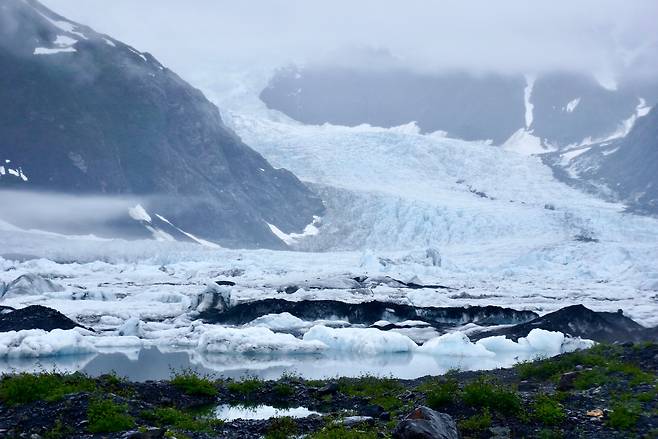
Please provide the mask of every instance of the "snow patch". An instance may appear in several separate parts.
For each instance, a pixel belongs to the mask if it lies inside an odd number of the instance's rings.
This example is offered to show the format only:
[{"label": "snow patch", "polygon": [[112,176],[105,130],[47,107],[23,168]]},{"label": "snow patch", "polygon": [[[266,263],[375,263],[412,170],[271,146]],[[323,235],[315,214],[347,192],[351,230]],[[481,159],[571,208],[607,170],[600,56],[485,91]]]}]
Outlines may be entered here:
[{"label": "snow patch", "polygon": [[518,130],[507,140],[503,143],[502,148],[506,150],[515,152],[522,155],[528,155],[541,154],[549,151],[543,146],[540,138],[532,134],[532,132],[522,128]]},{"label": "snow patch", "polygon": [[267,223],[272,233],[280,239],[289,246],[296,244],[300,240],[307,237],[314,236],[318,235],[320,231],[317,225],[321,222],[321,218],[314,215],[312,223],[308,224],[304,229],[302,233],[293,233],[287,234],[279,229],[278,227],[272,224]]},{"label": "snow patch", "polygon": [[531,101],[532,94],[536,77],[532,75],[526,75],[526,86],[524,89],[525,120],[525,126],[526,130],[530,130],[530,128],[533,122],[534,114],[534,106]]},{"label": "snow patch", "polygon": [[569,113],[572,113],[576,108],[579,104],[581,99],[580,97],[575,99],[574,99],[567,103],[567,105],[562,109],[565,111]]},{"label": "snow patch", "polygon": [[129,209],[128,213],[131,218],[137,221],[145,221],[150,223],[152,220],[151,216],[147,212],[140,203],[139,204]]}]

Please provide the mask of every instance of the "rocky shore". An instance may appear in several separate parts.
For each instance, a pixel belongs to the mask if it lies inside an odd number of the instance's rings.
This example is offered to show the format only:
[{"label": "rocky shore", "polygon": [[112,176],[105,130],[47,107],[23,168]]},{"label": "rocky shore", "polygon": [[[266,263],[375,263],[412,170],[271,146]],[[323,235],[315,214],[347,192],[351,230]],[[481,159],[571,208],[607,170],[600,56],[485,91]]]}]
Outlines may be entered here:
[{"label": "rocky shore", "polygon": [[[511,369],[477,372],[451,372],[444,376],[405,380],[369,377],[311,381],[287,375],[275,382],[250,379],[235,381],[199,376],[187,371],[175,372],[169,381],[129,382],[113,375],[91,378],[80,374],[60,375],[56,373],[5,375],[0,382],[0,437],[21,438],[261,438],[270,439],[300,437],[315,439],[338,438],[556,438],[616,438],[623,437],[656,438],[658,433],[658,345],[652,343],[598,346],[590,349],[530,363],[523,363]],[[314,414],[301,418],[281,416],[264,419],[220,419],[218,407],[252,408],[254,416],[265,406],[282,409],[303,407]]]}]

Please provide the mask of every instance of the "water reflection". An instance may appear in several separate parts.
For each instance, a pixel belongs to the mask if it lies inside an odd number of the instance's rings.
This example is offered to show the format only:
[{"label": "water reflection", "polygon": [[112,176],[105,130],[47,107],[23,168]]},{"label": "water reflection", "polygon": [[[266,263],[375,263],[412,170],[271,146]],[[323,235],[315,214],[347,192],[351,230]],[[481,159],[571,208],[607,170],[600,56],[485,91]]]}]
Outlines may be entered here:
[{"label": "water reflection", "polygon": [[321,413],[311,411],[304,407],[290,408],[277,408],[265,405],[251,406],[243,406],[221,405],[214,409],[214,416],[219,419],[229,422],[237,419],[250,420],[261,420],[279,417],[304,418],[313,415],[318,415]]},{"label": "water reflection", "polygon": [[68,356],[39,359],[0,359],[0,372],[35,372],[54,369],[64,372],[80,371],[95,376],[114,371],[119,375],[134,381],[169,379],[175,370],[190,369],[199,373],[234,378],[253,376],[265,379],[277,379],[284,374],[294,374],[310,379],[320,379],[341,376],[360,376],[364,375],[389,376],[405,379],[411,379],[429,375],[440,375],[451,369],[478,370],[510,366],[519,361],[530,359],[511,355],[490,358],[450,356],[434,356],[421,353],[402,353],[368,356],[336,352],[313,355],[215,355],[203,354],[196,351],[171,351],[161,348],[150,347],[135,351],[93,354],[84,356]]}]

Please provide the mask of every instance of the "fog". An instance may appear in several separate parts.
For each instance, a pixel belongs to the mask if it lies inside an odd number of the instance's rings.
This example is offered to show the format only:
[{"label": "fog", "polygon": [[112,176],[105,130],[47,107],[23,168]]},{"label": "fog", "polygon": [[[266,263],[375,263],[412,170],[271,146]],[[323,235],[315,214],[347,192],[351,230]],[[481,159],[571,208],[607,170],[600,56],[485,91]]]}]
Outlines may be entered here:
[{"label": "fog", "polygon": [[82,234],[89,233],[112,233],[110,224],[116,220],[128,220],[128,209],[138,204],[137,200],[129,197],[90,195],[71,195],[48,192],[5,190],[0,190],[0,203],[3,207],[0,211],[0,221],[4,221],[22,229],[29,229],[56,231],[62,233]]},{"label": "fog", "polygon": [[364,64],[359,56],[348,56],[356,47],[388,51],[403,65],[422,70],[453,68],[528,73],[559,69],[592,73],[607,79],[630,76],[649,77],[658,73],[658,3],[654,0],[584,0],[576,2],[565,0],[448,1],[410,0],[341,0],[321,1],[299,0],[252,0],[246,1],[204,0],[42,0],[48,6],[70,18],[79,21],[152,53],[172,68],[184,74],[208,65],[220,63],[243,63],[273,66],[295,62],[326,60]]}]

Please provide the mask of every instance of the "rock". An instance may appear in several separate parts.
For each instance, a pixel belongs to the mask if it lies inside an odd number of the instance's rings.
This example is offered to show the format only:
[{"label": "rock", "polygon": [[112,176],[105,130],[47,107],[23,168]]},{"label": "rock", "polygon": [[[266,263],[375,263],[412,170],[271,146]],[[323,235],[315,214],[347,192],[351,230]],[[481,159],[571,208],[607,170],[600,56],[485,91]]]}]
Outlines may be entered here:
[{"label": "rock", "polygon": [[334,382],[331,382],[326,385],[318,390],[318,394],[322,395],[333,394],[337,393],[339,388],[338,384]]},{"label": "rock", "polygon": [[420,406],[409,414],[398,424],[393,432],[393,439],[459,439],[460,437],[454,419],[450,416],[444,413],[437,412],[427,407]]},{"label": "rock", "polygon": [[496,427],[492,427],[489,429],[490,435],[491,433],[490,439],[509,439],[511,436],[511,431],[509,427],[499,426],[494,426]]},{"label": "rock", "polygon": [[64,291],[64,287],[50,280],[36,274],[28,273],[17,278],[13,281],[6,285],[0,291],[0,298],[6,298],[27,295],[37,295],[50,292],[59,292]]},{"label": "rock", "polygon": [[0,314],[0,332],[16,331],[34,329],[41,329],[46,331],[50,331],[54,329],[61,329],[65,330],[72,329],[76,327],[83,327],[59,312],[53,309],[38,305],[33,305],[27,307],[15,310],[4,314]]},{"label": "rock", "polygon": [[389,421],[391,418],[391,414],[388,412],[383,412],[379,415],[379,419],[383,421]]},{"label": "rock", "polygon": [[603,343],[616,342],[622,343],[627,342],[654,341],[658,339],[658,330],[654,328],[646,328],[622,314],[614,312],[596,312],[581,305],[573,305],[517,325],[492,331],[482,331],[470,338],[475,341],[480,338],[492,336],[503,335],[516,341],[519,337],[526,337],[532,329],[539,328],[544,330],[561,332],[566,335],[588,339]]},{"label": "rock", "polygon": [[586,412],[586,414],[588,417],[592,417],[599,418],[603,417],[604,415],[603,411],[600,409],[594,409]]},{"label": "rock", "polygon": [[347,427],[351,427],[356,425],[366,423],[371,424],[375,421],[372,417],[368,416],[348,416],[350,417],[346,417],[342,420],[342,424]]},{"label": "rock", "polygon": [[380,406],[375,404],[365,406],[361,411],[361,414],[365,416],[376,418],[378,418],[385,412],[384,408]]},{"label": "rock", "polygon": [[574,383],[577,378],[580,374],[580,372],[568,372],[561,375],[556,388],[560,391],[565,391],[570,390],[574,388]]},{"label": "rock", "polygon": [[152,427],[149,427],[141,431],[130,431],[123,434],[122,439],[159,439],[164,437],[166,430],[164,429]]},{"label": "rock", "polygon": [[533,392],[537,390],[538,386],[537,384],[529,382],[530,381],[524,380],[518,384],[518,390],[521,392]]}]

